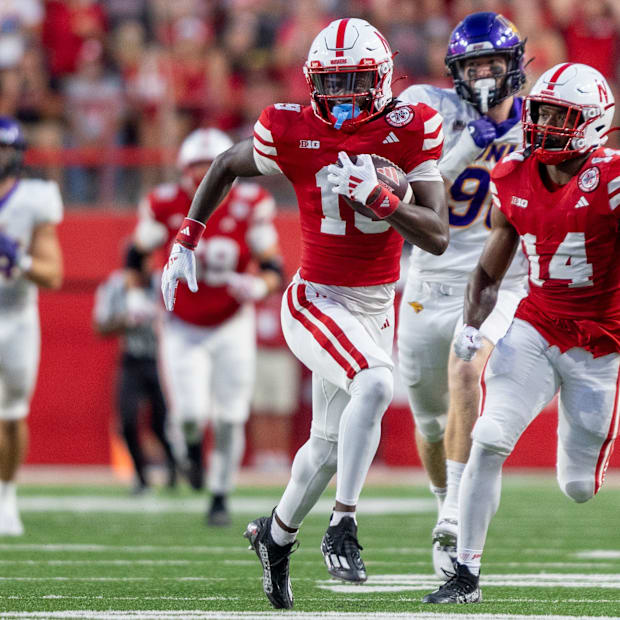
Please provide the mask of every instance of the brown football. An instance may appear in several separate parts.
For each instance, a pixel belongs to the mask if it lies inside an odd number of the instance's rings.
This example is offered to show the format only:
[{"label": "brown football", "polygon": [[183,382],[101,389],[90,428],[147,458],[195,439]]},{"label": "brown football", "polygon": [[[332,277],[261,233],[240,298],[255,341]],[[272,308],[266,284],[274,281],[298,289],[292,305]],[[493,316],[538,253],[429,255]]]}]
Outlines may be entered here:
[{"label": "brown football", "polygon": [[[402,201],[411,203],[413,195],[410,185],[403,170],[395,164],[386,158],[375,154],[371,154],[371,158],[377,174],[377,178],[380,184],[393,193]],[[378,220],[374,213],[364,205],[344,197],[345,201],[353,208],[360,213],[376,221]],[[357,158],[355,154],[349,154],[349,157],[354,164]]]}]

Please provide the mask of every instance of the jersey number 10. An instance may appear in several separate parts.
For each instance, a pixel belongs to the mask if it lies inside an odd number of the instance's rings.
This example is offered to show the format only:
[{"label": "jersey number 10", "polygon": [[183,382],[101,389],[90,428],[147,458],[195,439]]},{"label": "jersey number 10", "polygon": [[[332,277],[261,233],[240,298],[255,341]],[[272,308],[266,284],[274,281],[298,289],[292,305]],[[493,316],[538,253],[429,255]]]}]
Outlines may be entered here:
[{"label": "jersey number 10", "polygon": [[[339,201],[339,195],[332,192],[332,186],[327,179],[328,174],[327,165],[316,172],[316,184],[321,192],[321,203],[323,216],[321,219],[321,233],[333,235],[346,235],[347,222],[341,217]],[[354,215],[354,227],[364,234],[374,234],[386,232],[390,226],[387,222],[375,221],[347,207]]]}]

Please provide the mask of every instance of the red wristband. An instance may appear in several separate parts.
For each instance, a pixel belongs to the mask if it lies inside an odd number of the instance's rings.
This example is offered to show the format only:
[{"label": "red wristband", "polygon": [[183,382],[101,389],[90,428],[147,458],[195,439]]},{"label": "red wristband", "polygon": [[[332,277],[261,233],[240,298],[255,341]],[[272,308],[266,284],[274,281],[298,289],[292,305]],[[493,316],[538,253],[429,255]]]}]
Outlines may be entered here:
[{"label": "red wristband", "polygon": [[400,204],[400,200],[396,195],[382,187],[378,186],[380,190],[378,197],[366,205],[367,207],[371,209],[378,218],[384,219],[393,214]]},{"label": "red wristband", "polygon": [[176,236],[175,241],[192,250],[196,247],[206,227],[205,224],[191,218],[186,217],[184,220],[182,225]]}]

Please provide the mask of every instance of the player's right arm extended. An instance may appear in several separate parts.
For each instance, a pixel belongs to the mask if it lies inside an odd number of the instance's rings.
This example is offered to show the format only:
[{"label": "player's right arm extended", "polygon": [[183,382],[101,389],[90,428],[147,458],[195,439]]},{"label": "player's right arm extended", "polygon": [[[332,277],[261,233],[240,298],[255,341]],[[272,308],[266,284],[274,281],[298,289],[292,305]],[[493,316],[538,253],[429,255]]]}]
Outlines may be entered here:
[{"label": "player's right arm extended", "polygon": [[234,145],[215,159],[200,184],[195,194],[189,211],[176,237],[167,263],[162,273],[161,288],[166,308],[170,311],[174,308],[176,290],[179,280],[185,280],[192,292],[197,292],[195,249],[205,228],[205,223],[225,197],[237,177],[261,176],[254,160],[253,149],[253,139],[250,138]]},{"label": "player's right arm extended", "polygon": [[478,329],[494,308],[497,300],[498,291],[504,276],[511,263],[519,243],[519,236],[516,230],[502,212],[493,206],[491,221],[492,230],[486,242],[479,260],[470,277],[465,295],[464,320],[465,325]]},{"label": "player's right arm extended", "polygon": [[234,145],[216,158],[198,187],[189,210],[188,217],[199,222],[205,223],[229,191],[236,177],[249,177],[261,175],[254,160],[253,149],[253,139],[249,138]]}]

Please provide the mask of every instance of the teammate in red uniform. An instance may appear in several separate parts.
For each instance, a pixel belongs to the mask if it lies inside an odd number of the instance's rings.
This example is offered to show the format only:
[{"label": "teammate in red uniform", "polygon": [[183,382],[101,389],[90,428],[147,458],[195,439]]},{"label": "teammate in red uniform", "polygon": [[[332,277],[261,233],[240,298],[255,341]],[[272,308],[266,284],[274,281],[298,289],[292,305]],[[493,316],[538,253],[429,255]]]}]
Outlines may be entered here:
[{"label": "teammate in red uniform", "polygon": [[[437,166],[443,142],[442,119],[436,111],[423,104],[409,106],[391,98],[392,53],[383,35],[361,18],[335,20],[315,37],[304,69],[311,93],[311,106],[278,103],[265,109],[255,125],[254,138],[239,143],[216,159],[199,188],[162,276],[162,289],[168,309],[174,307],[174,290],[179,279],[194,280],[194,248],[208,218],[217,217],[216,207],[236,177],[283,173],[293,184],[298,199],[302,237],[301,267],[283,297],[282,326],[290,350],[313,372],[313,417],[310,438],[296,454],[289,483],[272,516],[259,518],[249,524],[245,533],[263,565],[263,590],[275,608],[289,608],[294,605],[289,576],[289,558],[301,523],[337,471],[336,503],[321,549],[331,576],[358,583],[367,579],[357,537],[356,504],[379,441],[381,419],[393,395],[392,349],[394,320],[393,302],[403,238],[437,255],[446,249],[449,231],[443,184]],[[405,203],[379,185],[370,152],[388,158],[406,172],[416,203]],[[347,153],[358,156],[353,164]]]},{"label": "teammate in red uniform", "polygon": [[465,300],[465,327],[455,342],[456,354],[469,361],[482,343],[477,330],[493,308],[499,286],[520,241],[529,261],[530,293],[521,302],[509,331],[496,345],[481,380],[481,414],[472,432],[473,445],[461,488],[457,559],[454,576],[423,601],[433,603],[464,603],[481,601],[478,577],[487,528],[499,504],[502,466],[524,430],[559,390],[559,414],[557,472],[560,487],[568,497],[579,503],[589,500],[601,487],[619,425],[618,401],[620,381],[620,277],[618,224],[620,200],[620,151],[604,148],[615,109],[613,94],[600,72],[586,65],[567,63],[556,66],[542,74],[527,98],[523,116],[525,148],[505,157],[492,172],[493,211],[492,232],[470,281]]},{"label": "teammate in red uniform", "polygon": [[[227,525],[230,521],[225,499],[232,489],[245,446],[244,425],[248,418],[255,373],[255,321],[253,303],[282,287],[282,273],[276,233],[272,220],[276,206],[272,196],[257,184],[244,183],[233,186],[210,221],[196,250],[197,269],[192,285],[193,295],[184,283],[179,288],[174,313],[166,316],[161,333],[161,364],[173,422],[182,428],[187,450],[189,481],[196,490],[203,486],[202,442],[206,425],[211,421],[214,432],[214,447],[210,457],[208,483],[211,499],[207,520],[210,525]],[[190,205],[195,189],[216,156],[232,145],[228,137],[217,129],[200,129],[187,136],[181,147],[177,165],[184,175],[179,183],[159,186],[146,197],[140,208],[139,222],[135,234],[135,244],[142,256],[164,245],[171,246],[179,226]],[[252,261],[259,267],[256,275],[245,272]]]}]

